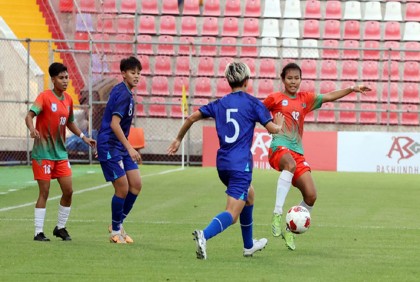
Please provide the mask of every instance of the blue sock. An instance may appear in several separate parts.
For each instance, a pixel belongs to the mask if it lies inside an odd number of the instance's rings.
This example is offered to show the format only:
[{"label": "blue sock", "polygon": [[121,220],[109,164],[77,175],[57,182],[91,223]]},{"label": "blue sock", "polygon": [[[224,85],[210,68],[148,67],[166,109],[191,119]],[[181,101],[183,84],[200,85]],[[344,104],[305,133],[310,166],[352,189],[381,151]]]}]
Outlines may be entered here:
[{"label": "blue sock", "polygon": [[112,199],[111,205],[112,217],[112,230],[117,231],[121,230],[120,229],[120,225],[122,221],[123,208],[125,200],[125,199],[117,197],[115,194]]},{"label": "blue sock", "polygon": [[128,192],[127,196],[126,196],[123,208],[122,219],[121,217],[121,222],[122,224],[124,220],[127,216],[131,210],[138,196],[130,192]]},{"label": "blue sock", "polygon": [[225,211],[219,214],[215,217],[213,219],[210,223],[203,231],[205,239],[207,240],[215,236],[220,233],[226,229],[233,223],[233,218],[232,216],[229,212]]},{"label": "blue sock", "polygon": [[243,240],[244,244],[244,248],[249,249],[253,247],[253,215],[252,217],[253,211],[253,205],[249,205],[251,206],[244,206],[244,207],[240,215],[240,221]]}]

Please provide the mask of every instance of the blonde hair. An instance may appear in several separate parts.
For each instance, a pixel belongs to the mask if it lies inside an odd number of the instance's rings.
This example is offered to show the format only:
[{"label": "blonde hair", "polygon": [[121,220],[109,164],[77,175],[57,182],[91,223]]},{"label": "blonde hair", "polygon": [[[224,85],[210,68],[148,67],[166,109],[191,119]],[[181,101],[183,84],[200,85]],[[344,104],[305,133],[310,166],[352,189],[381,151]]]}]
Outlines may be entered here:
[{"label": "blonde hair", "polygon": [[241,62],[232,62],[227,65],[225,71],[225,76],[230,86],[230,87],[234,88],[235,87],[239,87],[243,86],[244,82],[250,78],[250,70],[248,66],[245,63]]}]

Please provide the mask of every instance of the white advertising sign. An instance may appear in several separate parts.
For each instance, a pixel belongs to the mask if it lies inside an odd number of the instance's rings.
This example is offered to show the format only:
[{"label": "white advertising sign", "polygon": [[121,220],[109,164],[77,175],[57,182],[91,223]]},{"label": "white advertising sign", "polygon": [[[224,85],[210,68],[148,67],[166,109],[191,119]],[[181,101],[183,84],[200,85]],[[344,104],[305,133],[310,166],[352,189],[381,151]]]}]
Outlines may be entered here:
[{"label": "white advertising sign", "polygon": [[373,172],[384,173],[407,174],[420,174],[420,133],[388,132],[338,132],[337,151],[337,171],[358,172]]}]

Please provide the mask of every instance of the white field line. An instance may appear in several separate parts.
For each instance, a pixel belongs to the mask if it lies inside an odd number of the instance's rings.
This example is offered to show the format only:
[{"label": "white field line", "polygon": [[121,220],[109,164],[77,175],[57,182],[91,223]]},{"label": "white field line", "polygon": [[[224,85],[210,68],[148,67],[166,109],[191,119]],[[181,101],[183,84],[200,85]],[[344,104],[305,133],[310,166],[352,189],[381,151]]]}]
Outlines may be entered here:
[{"label": "white field line", "polygon": [[[104,188],[104,187],[111,186],[111,183],[106,183],[104,184],[88,188],[74,192],[73,195],[78,194],[80,194]],[[0,212],[3,212],[11,210],[29,206],[35,205],[35,200],[34,202],[24,203],[24,204],[12,206],[8,207],[0,208]],[[176,169],[168,170],[152,174],[144,175],[141,176],[142,178],[160,175],[179,171],[183,170],[183,168],[178,168]],[[52,197],[47,200],[49,201],[56,200],[61,198],[61,195],[57,195],[59,196]]]}]

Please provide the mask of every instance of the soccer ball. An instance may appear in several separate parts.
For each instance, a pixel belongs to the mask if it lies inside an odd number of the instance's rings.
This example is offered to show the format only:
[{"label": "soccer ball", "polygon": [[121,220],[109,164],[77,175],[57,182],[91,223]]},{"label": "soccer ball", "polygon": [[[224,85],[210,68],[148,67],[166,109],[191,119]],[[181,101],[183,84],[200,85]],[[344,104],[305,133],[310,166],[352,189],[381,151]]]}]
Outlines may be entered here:
[{"label": "soccer ball", "polygon": [[286,215],[286,222],[288,229],[292,232],[296,234],[301,234],[307,231],[310,226],[311,220],[310,214],[308,210],[304,207],[300,206],[294,206],[289,209],[289,210]]}]

